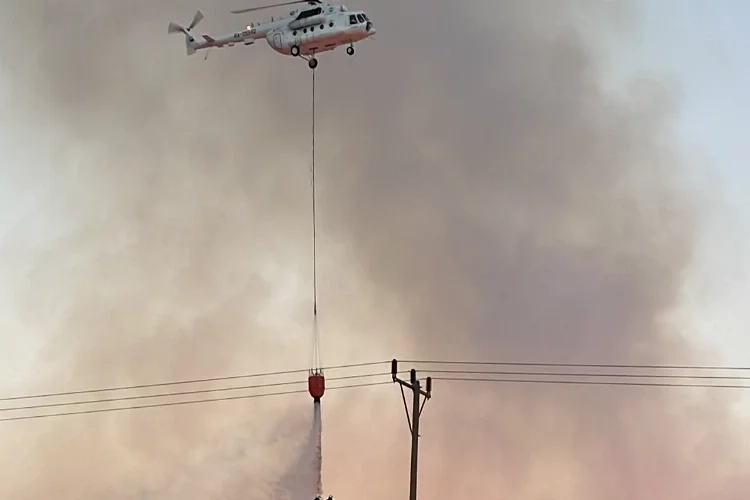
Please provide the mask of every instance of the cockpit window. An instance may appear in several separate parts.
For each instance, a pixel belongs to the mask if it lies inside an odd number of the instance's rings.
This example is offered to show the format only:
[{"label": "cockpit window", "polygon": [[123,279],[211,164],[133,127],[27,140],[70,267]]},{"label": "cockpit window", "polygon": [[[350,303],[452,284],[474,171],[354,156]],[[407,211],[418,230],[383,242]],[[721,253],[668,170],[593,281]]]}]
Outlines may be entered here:
[{"label": "cockpit window", "polygon": [[369,19],[365,13],[363,13],[362,16],[363,17],[365,21],[369,21]]},{"label": "cockpit window", "polygon": [[366,21],[365,20],[362,14],[357,14],[357,18],[361,24],[362,23]]},{"label": "cockpit window", "polygon": [[353,15],[353,14],[349,16],[350,25],[354,25],[357,24],[357,20],[356,15]]}]

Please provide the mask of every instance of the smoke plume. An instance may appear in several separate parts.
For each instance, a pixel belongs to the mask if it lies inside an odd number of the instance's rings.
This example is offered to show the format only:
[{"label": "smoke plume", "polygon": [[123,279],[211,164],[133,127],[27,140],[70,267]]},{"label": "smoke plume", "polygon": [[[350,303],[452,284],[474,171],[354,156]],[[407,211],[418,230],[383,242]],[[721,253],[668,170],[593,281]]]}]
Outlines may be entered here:
[{"label": "smoke plume", "polygon": [[[317,73],[317,172],[319,199],[321,348],[324,364],[391,359],[494,359],[627,363],[700,362],[704,359],[669,322],[691,262],[700,206],[680,184],[685,162],[673,132],[680,103],[656,75],[611,87],[608,37],[625,23],[637,26],[637,13],[616,2],[361,1],[348,7],[365,9],[379,31],[374,40],[361,43],[352,59],[343,52],[322,55]],[[199,6],[207,17],[197,29],[218,34],[235,30],[249,19],[225,14],[238,3],[5,0],[0,18],[6,42],[0,47],[4,130],[7,146],[2,162],[3,204],[12,208],[0,229],[0,304],[4,317],[2,362],[17,375],[5,392],[62,390],[305,367],[310,349],[310,72],[302,61],[279,56],[261,43],[186,58],[182,38],[165,33],[169,20],[187,24]],[[738,499],[750,489],[750,463],[742,426],[731,417],[729,393],[627,388],[471,385],[437,381],[421,423],[420,496],[531,500]],[[0,425],[0,497],[21,500],[266,498],[293,467],[309,426],[307,394],[211,404],[15,422]],[[408,492],[409,431],[397,389],[371,388],[326,393],[325,488],[338,499],[395,498]]]}]

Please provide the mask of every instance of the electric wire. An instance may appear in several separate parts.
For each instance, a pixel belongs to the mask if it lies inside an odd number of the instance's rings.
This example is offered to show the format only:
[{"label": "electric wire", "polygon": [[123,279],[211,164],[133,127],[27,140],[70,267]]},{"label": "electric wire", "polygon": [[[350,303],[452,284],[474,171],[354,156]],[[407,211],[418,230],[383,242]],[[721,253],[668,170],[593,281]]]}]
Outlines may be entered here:
[{"label": "electric wire", "polygon": [[[0,407],[0,412],[68,406],[87,404],[94,404],[127,401],[141,399],[160,398],[232,391],[258,389],[291,385],[302,384],[307,382],[304,380],[289,381],[251,385],[213,388],[165,393],[125,396],[90,400],[83,400],[38,404],[22,406],[6,407]],[[330,381],[344,380],[389,375],[389,373],[383,372],[365,374],[344,376],[329,378]]]},{"label": "electric wire", "polygon": [[434,380],[453,382],[496,383],[515,384],[546,384],[569,385],[588,385],[611,386],[650,387],[675,388],[679,387],[690,388],[738,389],[750,389],[750,385],[715,384],[652,382],[630,382],[608,381],[561,380],[519,379],[476,378],[448,377],[433,377]]},{"label": "electric wire", "polygon": [[[307,373],[310,369],[294,369],[269,372],[243,374],[227,376],[220,376],[207,378],[187,379],[176,381],[161,382],[122,386],[115,386],[102,388],[54,392],[40,393],[29,395],[13,396],[0,398],[0,402],[29,399],[45,398],[54,397],[118,391],[192,384],[264,377]],[[371,362],[335,365],[325,367],[328,371],[371,366],[384,365],[390,361],[378,361],[376,362]]]},{"label": "electric wire", "polygon": [[[429,368],[420,371],[439,375],[433,379],[443,381],[527,383],[598,385],[628,385],[673,387],[746,388],[746,386],[729,384],[663,383],[651,381],[646,383],[602,381],[562,381],[560,377],[583,378],[662,379],[697,380],[703,381],[716,380],[735,381],[750,380],[750,376],[706,375],[660,373],[652,374],[630,373],[607,373],[551,371],[550,372],[437,369]],[[750,371],[750,367],[730,366],[636,364],[549,363],[541,362],[473,361],[429,360],[402,360],[401,363],[411,363],[421,365],[472,365],[561,368],[559,367],[671,370],[722,371]],[[308,372],[308,368],[212,377],[130,385],[44,393],[4,397],[0,397],[0,402],[5,402],[25,400],[152,388],[298,374]],[[130,396],[125,399],[134,399],[164,397],[211,392],[269,387],[303,382],[289,382],[261,384],[237,388],[225,387],[195,391],[184,391],[161,394]],[[335,365],[324,368],[330,371],[390,364],[390,361],[381,361]],[[485,378],[500,376],[552,377],[558,380],[538,380]],[[76,404],[116,401],[123,400],[122,397],[71,403]],[[335,380],[373,376],[377,374],[365,374],[331,378]],[[36,407],[46,407],[46,405],[28,405],[0,410],[4,411]],[[69,403],[56,403],[56,405],[64,405]]]},{"label": "electric wire", "polygon": [[750,371],[750,366],[722,366],[688,365],[650,364],[639,364],[577,363],[535,362],[488,361],[469,361],[447,360],[398,360],[404,363],[441,365],[469,365],[502,366],[565,368],[620,368],[624,369],[687,370],[716,371],[724,370],[733,371]]},{"label": "electric wire", "polygon": [[[159,403],[126,407],[106,408],[101,408],[86,410],[36,415],[30,415],[14,417],[8,417],[0,418],[0,422],[9,421],[29,420],[45,418],[110,412],[176,406],[214,402],[238,400],[285,395],[294,394],[307,393],[307,388],[302,390],[280,391],[279,392],[225,397],[184,401]],[[387,380],[386,382],[376,382],[329,387],[327,390],[331,390],[355,388],[368,387],[393,383]]]},{"label": "electric wire", "polygon": [[717,380],[746,380],[750,381],[750,376],[732,375],[698,375],[676,374],[657,374],[625,373],[563,372],[539,372],[517,371],[482,371],[460,370],[424,370],[425,373],[449,374],[470,375],[501,375],[505,376],[512,375],[541,376],[560,376],[590,378],[642,378],[682,379]]}]

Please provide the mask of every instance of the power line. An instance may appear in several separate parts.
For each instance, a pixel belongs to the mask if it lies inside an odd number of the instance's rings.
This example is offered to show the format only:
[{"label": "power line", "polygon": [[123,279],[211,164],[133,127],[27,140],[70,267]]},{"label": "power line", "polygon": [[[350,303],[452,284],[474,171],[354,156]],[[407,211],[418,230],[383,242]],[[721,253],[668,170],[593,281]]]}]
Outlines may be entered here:
[{"label": "power line", "polygon": [[621,373],[599,373],[589,372],[585,373],[577,372],[544,372],[512,371],[486,371],[456,370],[423,370],[428,373],[471,375],[501,375],[505,376],[512,375],[541,376],[560,376],[590,378],[642,378],[681,379],[716,380],[750,380],[750,376],[714,375],[661,374]]},{"label": "power line", "polygon": [[723,370],[734,371],[750,371],[750,366],[716,366],[694,365],[640,364],[603,364],[579,363],[526,362],[494,361],[460,361],[438,360],[401,360],[399,362],[419,364],[466,365],[503,366],[564,368],[611,368],[634,369],[694,370],[717,371]]},{"label": "power line", "polygon": [[[284,391],[271,393],[257,394],[216,398],[184,401],[152,404],[127,407],[107,408],[47,414],[0,418],[0,422],[7,421],[27,420],[44,418],[109,412],[174,406],[214,402],[237,400],[254,398],[275,396],[302,393],[306,393],[308,389],[300,390]],[[355,388],[391,384],[391,381],[377,382],[346,385],[327,388],[329,390]]]},{"label": "power line", "polygon": [[[173,386],[177,385],[224,381],[284,375],[303,373],[307,373],[310,369],[297,369],[260,373],[255,373],[196,379],[143,384],[92,389],[45,393],[39,394],[19,396],[5,397],[0,398],[0,402],[7,401],[75,395],[125,390],[130,390],[157,387]],[[372,366],[389,363],[388,361],[372,362],[338,365],[327,367],[326,370],[332,370]]]},{"label": "power line", "polygon": [[[676,365],[642,364],[615,364],[528,362],[494,361],[423,360],[408,360],[403,362],[427,365],[505,366],[512,367],[583,368],[651,369],[655,370],[738,371],[750,371],[750,367],[732,366]],[[287,375],[307,373],[310,369],[278,370],[277,371],[191,379],[153,383],[67,391],[53,392],[5,397],[0,398],[0,402],[78,395],[182,385]],[[570,373],[560,372],[553,373],[492,371],[480,370],[436,370],[428,369],[427,371],[438,374],[492,375],[563,376],[579,377],[638,378],[662,378],[715,380],[750,380],[750,376],[740,376],[653,374]],[[324,368],[328,371],[380,365],[390,361],[371,362],[335,365]],[[161,395],[136,397],[156,397]],[[226,388],[218,390],[232,390]]]},{"label": "power line", "polygon": [[518,379],[475,378],[450,377],[434,377],[433,380],[463,382],[507,383],[508,384],[516,383],[525,384],[547,384],[570,385],[590,385],[613,386],[652,387],[675,387],[698,388],[739,389],[750,389],[750,385],[710,384],[688,383],[632,382],[604,381],[563,380]]},{"label": "power line", "polygon": [[[116,402],[144,399],[182,396],[218,392],[257,389],[306,383],[304,380],[249,385],[225,387],[166,393],[149,394],[80,401],[72,401],[12,407],[0,408],[0,412],[26,410],[55,407]],[[544,372],[477,371],[445,370],[429,370],[428,373],[456,374],[461,375],[503,375],[555,377],[614,378],[653,378],[715,380],[750,380],[750,377],[736,376],[709,376],[629,374],[564,373]],[[749,386],[684,383],[677,384],[631,383],[588,382],[578,381],[582,384],[611,385],[633,385],[681,387],[691,387],[750,388]],[[512,382],[526,383],[539,382],[553,383],[555,380],[536,380],[484,378],[446,377],[438,377],[434,380],[459,381]],[[388,375],[384,372],[334,377],[328,380],[347,380]],[[577,381],[567,381],[561,380],[557,383],[573,383]]]},{"label": "power line", "polygon": [[[265,388],[307,383],[304,379],[296,381],[290,381],[241,386],[237,386],[176,392],[128,396],[91,400],[62,402],[0,408],[0,412],[46,408],[87,404],[93,404],[126,401],[140,399],[181,396],[219,392]],[[345,376],[329,378],[329,380],[347,380],[370,377],[389,375],[391,373],[385,372]]]}]

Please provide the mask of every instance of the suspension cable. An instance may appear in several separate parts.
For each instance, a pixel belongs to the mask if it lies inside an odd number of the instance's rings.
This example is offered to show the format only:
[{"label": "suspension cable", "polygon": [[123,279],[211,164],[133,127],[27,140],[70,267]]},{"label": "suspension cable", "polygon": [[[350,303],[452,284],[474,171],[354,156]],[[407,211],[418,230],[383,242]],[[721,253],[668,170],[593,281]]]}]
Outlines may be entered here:
[{"label": "suspension cable", "polygon": [[315,68],[312,71],[312,164],[311,168],[312,178],[312,221],[313,243],[313,332],[312,373],[322,373],[321,367],[317,313],[317,239],[316,216],[316,195],[315,172],[315,72]]},{"label": "suspension cable", "polygon": [[312,173],[312,217],[313,239],[313,312],[314,316],[317,316],[317,285],[316,252],[316,202],[315,169],[315,69],[312,72],[312,165],[311,169]]}]

